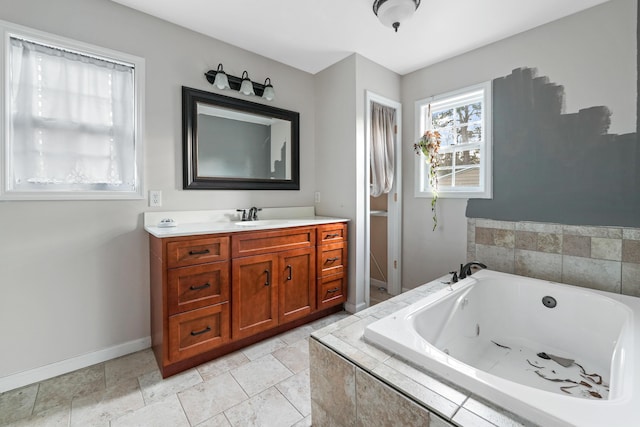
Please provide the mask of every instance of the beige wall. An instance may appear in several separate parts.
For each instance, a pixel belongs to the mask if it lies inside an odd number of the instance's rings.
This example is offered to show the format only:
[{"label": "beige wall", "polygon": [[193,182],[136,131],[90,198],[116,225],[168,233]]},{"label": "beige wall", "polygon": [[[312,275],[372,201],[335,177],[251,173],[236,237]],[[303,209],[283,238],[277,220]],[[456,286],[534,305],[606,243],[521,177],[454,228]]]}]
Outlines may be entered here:
[{"label": "beige wall", "polygon": [[[147,238],[142,226],[142,212],[150,210],[232,209],[241,207],[312,206],[316,179],[314,153],[315,126],[314,79],[312,75],[151,17],[106,0],[0,0],[0,19],[58,35],[140,56],[146,60],[145,188],[163,191],[163,207],[148,209],[146,200],[126,201],[0,202],[0,342],[0,378],[12,374],[132,342],[139,342],[149,336],[149,300]],[[217,66],[220,61],[227,72],[239,76],[245,68],[255,82],[271,77],[278,97],[269,105],[301,112],[301,191],[183,191],[181,179],[181,85],[217,92],[206,81],[202,73]]]},{"label": "beige wall", "polygon": [[[510,74],[512,69],[525,66],[538,68],[539,75],[549,76],[552,81],[565,87],[565,112],[575,112],[581,108],[600,105],[608,106],[613,112],[610,133],[636,132],[636,27],[637,5],[635,0],[614,0],[582,12],[404,76],[402,82],[402,101],[404,109],[404,141],[417,140],[414,115],[410,114],[417,100]],[[438,227],[435,233],[431,231],[429,199],[414,198],[414,155],[410,143],[405,143],[403,176],[405,185],[403,212],[403,287],[411,288],[439,277],[466,260],[466,200],[442,199],[438,201]]]},{"label": "beige wall", "polygon": [[349,229],[349,293],[347,307],[348,311],[357,311],[366,307],[364,283],[364,259],[370,255],[364,247],[366,221],[364,216],[366,197],[366,168],[368,164],[365,160],[365,104],[366,90],[393,100],[398,100],[400,93],[400,76],[357,54],[354,54],[315,75],[316,101],[316,185],[321,194],[321,202],[316,205],[316,213],[350,218]]}]

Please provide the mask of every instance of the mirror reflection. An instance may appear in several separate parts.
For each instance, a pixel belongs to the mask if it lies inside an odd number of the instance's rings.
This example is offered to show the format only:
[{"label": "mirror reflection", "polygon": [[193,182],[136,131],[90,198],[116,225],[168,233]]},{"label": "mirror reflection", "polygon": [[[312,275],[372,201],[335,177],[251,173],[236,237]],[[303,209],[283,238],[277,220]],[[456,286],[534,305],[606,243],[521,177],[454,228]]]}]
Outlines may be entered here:
[{"label": "mirror reflection", "polygon": [[281,119],[245,113],[197,103],[197,162],[198,168],[197,173],[199,177],[208,177],[291,180],[291,122]]}]

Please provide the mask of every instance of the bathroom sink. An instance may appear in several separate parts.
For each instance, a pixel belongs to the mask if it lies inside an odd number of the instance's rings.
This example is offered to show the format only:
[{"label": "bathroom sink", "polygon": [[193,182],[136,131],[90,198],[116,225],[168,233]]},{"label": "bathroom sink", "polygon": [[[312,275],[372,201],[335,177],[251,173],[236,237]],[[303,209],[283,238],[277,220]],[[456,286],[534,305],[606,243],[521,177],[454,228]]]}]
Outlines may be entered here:
[{"label": "bathroom sink", "polygon": [[247,221],[235,222],[235,225],[243,227],[257,227],[268,226],[283,225],[289,222],[286,220],[257,220],[253,221]]}]

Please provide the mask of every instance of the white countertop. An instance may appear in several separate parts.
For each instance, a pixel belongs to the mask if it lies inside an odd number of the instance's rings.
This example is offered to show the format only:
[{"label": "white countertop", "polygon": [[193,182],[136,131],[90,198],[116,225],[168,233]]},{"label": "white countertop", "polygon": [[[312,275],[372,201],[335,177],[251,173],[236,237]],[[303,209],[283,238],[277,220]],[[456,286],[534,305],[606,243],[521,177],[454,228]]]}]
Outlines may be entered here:
[{"label": "white countertop", "polygon": [[[156,237],[161,238],[209,234],[252,231],[305,226],[312,226],[337,222],[348,222],[348,219],[322,216],[315,216],[313,207],[304,207],[302,208],[265,208],[259,213],[259,221],[241,221],[240,214],[234,210],[214,211],[184,211],[162,212],[145,212],[144,217],[144,230]],[[177,225],[173,227],[162,227],[158,226],[163,219],[173,219]]]}]

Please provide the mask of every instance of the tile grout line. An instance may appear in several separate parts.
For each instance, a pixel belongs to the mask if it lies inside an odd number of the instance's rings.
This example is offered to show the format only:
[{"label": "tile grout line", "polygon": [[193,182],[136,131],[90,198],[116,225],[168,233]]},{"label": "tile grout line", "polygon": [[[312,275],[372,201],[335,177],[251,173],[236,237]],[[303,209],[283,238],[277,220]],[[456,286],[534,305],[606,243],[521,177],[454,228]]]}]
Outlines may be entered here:
[{"label": "tile grout line", "polygon": [[[188,424],[192,427],[194,427],[194,425],[188,415],[179,396],[179,393],[181,392],[176,392],[175,395],[181,408],[183,412],[183,414],[187,420]],[[197,384],[192,387],[189,388],[192,388],[198,385],[199,384]],[[198,383],[201,384],[203,383]]]},{"label": "tile grout line", "polygon": [[29,416],[27,418],[31,416],[35,415],[35,409],[37,401],[41,391],[41,386],[42,382],[41,380],[38,384],[38,388],[36,394],[36,396],[34,400],[33,405],[30,412]]},{"label": "tile grout line", "polygon": [[449,419],[450,420],[453,422],[453,419],[457,414],[463,407],[466,402],[470,399],[470,395],[467,395],[463,401],[456,409]]},{"label": "tile grout line", "polygon": [[301,415],[302,419],[295,421],[292,425],[291,423],[290,427],[294,425],[304,419],[306,416],[300,412],[300,411],[293,402],[292,402],[278,389],[277,385],[281,383],[286,380],[286,379],[281,381],[281,382],[276,384],[269,388],[274,388],[278,394],[279,393],[296,411],[297,413]]}]

